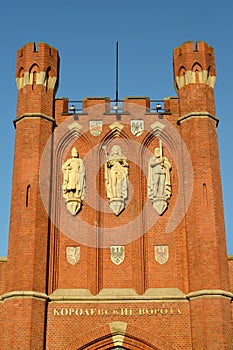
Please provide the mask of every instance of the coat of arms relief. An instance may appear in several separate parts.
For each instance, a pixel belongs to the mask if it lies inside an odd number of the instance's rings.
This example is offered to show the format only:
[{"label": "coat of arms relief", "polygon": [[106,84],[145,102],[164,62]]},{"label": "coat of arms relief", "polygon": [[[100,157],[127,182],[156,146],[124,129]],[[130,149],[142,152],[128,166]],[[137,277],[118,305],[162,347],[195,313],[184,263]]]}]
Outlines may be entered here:
[{"label": "coat of arms relief", "polygon": [[114,264],[119,265],[124,261],[125,255],[125,250],[124,246],[111,246],[110,249],[110,254],[111,260]]},{"label": "coat of arms relief", "polygon": [[80,257],[80,248],[79,246],[73,247],[75,246],[70,246],[66,247],[66,258],[68,263],[72,265],[74,265],[79,261]]}]

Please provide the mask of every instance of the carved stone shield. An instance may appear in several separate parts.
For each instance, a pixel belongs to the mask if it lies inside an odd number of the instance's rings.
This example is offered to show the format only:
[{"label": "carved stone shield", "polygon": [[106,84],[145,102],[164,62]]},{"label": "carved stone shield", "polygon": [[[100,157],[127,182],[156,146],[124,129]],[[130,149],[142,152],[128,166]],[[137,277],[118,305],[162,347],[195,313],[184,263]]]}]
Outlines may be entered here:
[{"label": "carved stone shield", "polygon": [[124,246],[111,246],[110,249],[110,254],[111,260],[114,264],[118,265],[122,263],[124,260],[125,255],[125,251]]},{"label": "carved stone shield", "polygon": [[154,246],[154,256],[156,261],[160,264],[164,264],[168,261],[169,257],[169,249],[167,245],[156,245],[158,246]]},{"label": "carved stone shield", "polygon": [[139,136],[141,135],[144,130],[144,121],[142,120],[131,120],[131,131],[133,135],[138,137]]},{"label": "carved stone shield", "polygon": [[100,135],[102,131],[102,127],[103,123],[102,120],[93,120],[89,122],[89,130],[91,134],[92,135],[96,137]]},{"label": "carved stone shield", "polygon": [[69,264],[74,265],[79,261],[80,257],[80,247],[74,247],[68,246],[70,247],[66,247],[66,258]]}]

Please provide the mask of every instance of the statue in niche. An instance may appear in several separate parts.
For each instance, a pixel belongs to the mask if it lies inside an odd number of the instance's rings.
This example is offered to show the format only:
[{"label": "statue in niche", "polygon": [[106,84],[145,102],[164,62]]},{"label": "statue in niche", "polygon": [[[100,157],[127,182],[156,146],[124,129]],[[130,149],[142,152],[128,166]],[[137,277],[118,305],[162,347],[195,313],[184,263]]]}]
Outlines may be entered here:
[{"label": "statue in niche", "polygon": [[63,183],[62,187],[63,191],[63,196],[66,201],[67,210],[73,215],[75,215],[80,211],[85,194],[85,166],[84,168],[83,160],[79,158],[78,152],[76,148],[73,148],[71,154],[71,158],[66,161],[62,166],[63,178]]},{"label": "statue in niche", "polygon": [[167,201],[171,196],[171,184],[170,177],[171,165],[167,158],[162,156],[162,145],[160,141],[160,148],[155,148],[154,152],[154,156],[150,158],[148,166],[148,198],[152,200],[153,207],[159,215],[163,214],[167,207]]},{"label": "statue in niche", "polygon": [[123,211],[125,207],[125,199],[127,199],[128,193],[128,164],[125,156],[121,152],[121,148],[117,145],[113,146],[109,155],[106,154],[107,158],[105,165],[105,180],[107,192],[107,196],[110,201],[110,207],[112,211],[113,211],[115,215],[119,215]]}]

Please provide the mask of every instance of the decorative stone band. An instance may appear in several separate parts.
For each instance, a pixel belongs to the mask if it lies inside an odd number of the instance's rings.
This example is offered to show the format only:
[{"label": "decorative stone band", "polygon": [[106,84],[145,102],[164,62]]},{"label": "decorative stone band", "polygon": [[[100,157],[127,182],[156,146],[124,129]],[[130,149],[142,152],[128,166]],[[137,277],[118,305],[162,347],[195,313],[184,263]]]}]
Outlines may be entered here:
[{"label": "decorative stone band", "polygon": [[25,118],[31,119],[30,118],[36,119],[37,117],[37,119],[41,118],[54,123],[55,121],[55,119],[45,114],[41,113],[24,113],[24,114],[20,116],[13,120],[14,125],[16,125],[16,123]]},{"label": "decorative stone band", "polygon": [[172,301],[187,301],[185,294],[177,288],[150,288],[142,295],[137,294],[135,290],[129,288],[123,289],[119,288],[113,289],[104,289],[100,291],[98,295],[92,295],[90,291],[86,289],[79,290],[75,289],[59,289],[49,296],[49,299],[53,302],[77,302],[81,303],[92,302],[107,302],[105,303],[114,302],[135,302]]},{"label": "decorative stone band", "polygon": [[186,297],[188,300],[196,298],[204,298],[202,297],[210,298],[223,297],[228,298],[233,300],[233,293],[227,291],[221,290],[200,290],[198,291],[192,292],[186,295]]},{"label": "decorative stone band", "polygon": [[48,300],[48,296],[46,294],[34,291],[14,291],[6,293],[2,295],[0,300],[3,301],[7,299],[19,299],[25,298],[41,300],[47,301]]},{"label": "decorative stone band", "polygon": [[178,76],[175,77],[178,89],[180,89],[185,86],[191,84],[200,83],[210,85],[208,86],[214,88],[215,83],[216,79],[216,76],[211,76],[209,75],[207,70],[204,70],[199,72],[195,72],[191,70],[187,70],[184,75]]},{"label": "decorative stone band", "polygon": [[0,256],[0,263],[6,263],[7,261],[7,257],[4,257]]},{"label": "decorative stone band", "polygon": [[207,112],[193,112],[182,116],[179,119],[178,117],[177,123],[179,124],[187,120],[192,119],[198,119],[209,118],[215,121],[216,122],[216,126],[218,126],[219,120],[218,118],[214,116]]},{"label": "decorative stone band", "polygon": [[121,123],[117,122],[115,122],[110,125],[109,126],[109,127],[113,132],[115,135],[115,136],[119,136],[121,132],[124,127]]},{"label": "decorative stone band", "polygon": [[142,295],[137,294],[134,289],[115,289],[103,289],[96,295],[92,295],[90,291],[86,289],[59,289],[57,290],[49,296],[44,293],[33,291],[14,291],[6,293],[0,296],[0,303],[6,299],[27,298],[37,299],[46,301],[67,303],[72,302],[86,303],[99,302],[117,302],[115,303],[124,302],[134,302],[173,301],[184,302],[196,298],[209,298],[224,297],[233,300],[233,293],[222,290],[201,290],[189,293],[186,296],[182,291],[177,288],[150,288]]},{"label": "decorative stone band", "polygon": [[[36,85],[42,85],[47,86],[48,89],[54,89],[56,84],[57,78],[58,77],[48,77],[47,73],[43,71],[36,73]],[[33,85],[33,72],[30,73],[29,70],[28,72],[24,72],[24,73],[23,77],[16,78],[16,83],[18,90],[22,88],[27,85]]]},{"label": "decorative stone band", "polygon": [[98,295],[92,295],[90,291],[85,289],[80,290],[72,289],[63,289],[57,290],[49,296],[50,301],[55,302],[77,302],[81,303],[101,301],[102,302],[122,302],[126,301],[129,302],[133,302],[137,301],[140,302],[167,301],[181,301],[185,302],[186,301],[194,298],[207,297],[211,298],[214,297],[224,297],[229,298],[233,300],[233,293],[228,291],[220,290],[203,290],[192,292],[186,295],[182,291],[177,288],[150,288],[142,295],[137,294],[135,290],[130,288],[128,289],[104,289],[100,291]]}]

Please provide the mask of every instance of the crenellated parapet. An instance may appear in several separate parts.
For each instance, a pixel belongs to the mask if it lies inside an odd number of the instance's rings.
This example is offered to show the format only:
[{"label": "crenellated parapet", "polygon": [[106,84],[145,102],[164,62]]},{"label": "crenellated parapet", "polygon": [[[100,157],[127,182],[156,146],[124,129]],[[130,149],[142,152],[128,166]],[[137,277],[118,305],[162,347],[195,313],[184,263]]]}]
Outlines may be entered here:
[{"label": "crenellated parapet", "polygon": [[197,42],[195,47],[193,42],[187,42],[182,45],[174,49],[174,74],[175,86],[177,90],[178,90],[189,84],[205,84],[212,88],[214,88],[216,77],[215,63],[214,56],[214,49],[207,44],[203,42]]},{"label": "crenellated parapet", "polygon": [[213,48],[204,42],[197,42],[195,46],[194,42],[189,41],[174,49],[173,59],[174,77],[174,84],[180,100],[180,115],[186,115],[193,112],[207,112],[215,116],[214,97],[214,88],[216,77],[215,61]]},{"label": "crenellated parapet", "polygon": [[55,88],[58,76],[58,68],[57,70],[59,60],[58,55],[58,51],[54,48],[44,43],[39,43],[37,50],[34,43],[28,43],[22,48],[18,50],[17,57],[16,76],[16,80],[17,88],[20,89],[27,85],[33,85],[33,84],[46,86],[49,89],[53,89]]},{"label": "crenellated parapet", "polygon": [[18,100],[17,117],[19,118],[26,114],[39,113],[47,116],[52,117],[53,111],[54,97],[58,86],[59,70],[59,58],[58,51],[54,48],[44,43],[39,43],[37,47],[34,43],[29,43],[17,51],[16,78],[16,83],[18,90]]}]

